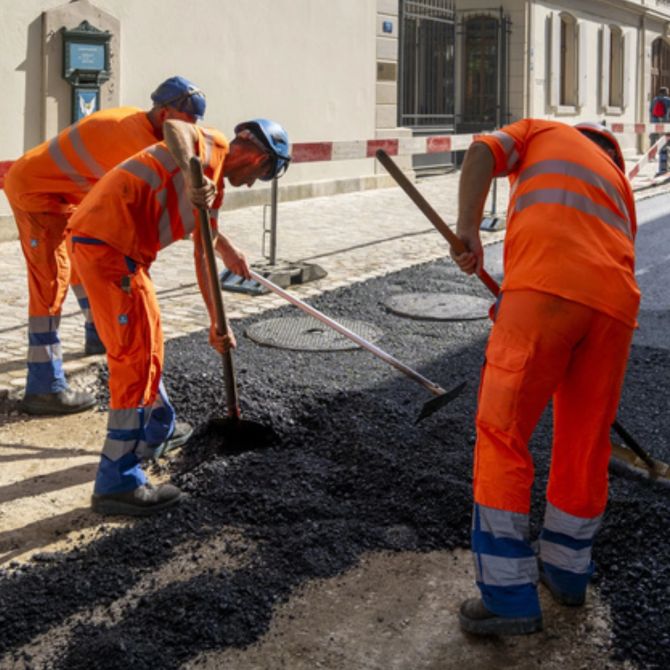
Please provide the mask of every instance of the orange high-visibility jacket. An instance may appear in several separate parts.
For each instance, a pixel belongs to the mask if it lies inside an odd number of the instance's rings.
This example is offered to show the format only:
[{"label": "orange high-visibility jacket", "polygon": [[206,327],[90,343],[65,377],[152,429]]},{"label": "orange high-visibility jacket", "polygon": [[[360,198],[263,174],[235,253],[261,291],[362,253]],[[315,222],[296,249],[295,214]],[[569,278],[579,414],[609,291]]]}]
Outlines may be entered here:
[{"label": "orange high-visibility jacket", "polygon": [[504,252],[504,279],[501,290],[530,289],[550,293],[597,309],[631,326],[635,325],[640,296],[634,274],[634,239],[637,227],[633,194],[627,178],[603,150],[573,127],[554,121],[524,119],[477,139],[491,149],[495,159],[495,176],[508,175],[511,187]]},{"label": "orange high-visibility jacket", "polygon": [[158,140],[146,112],[134,107],[122,107],[95,112],[65,129],[55,137],[32,149],[13,164],[5,179],[5,189],[8,197],[14,206],[28,212],[68,213],[79,203],[97,181],[117,164]]},{"label": "orange high-visibility jacket", "polygon": [[[82,234],[103,241],[132,259],[147,266],[153,262],[159,250],[188,235],[195,229],[197,212],[190,203],[183,174],[164,142],[159,142],[133,156],[117,166],[98,182],[70,219],[68,227],[75,234]],[[223,165],[229,149],[228,141],[219,131],[194,126],[198,138],[194,150],[202,162],[204,174],[216,183],[218,196],[212,207],[215,211],[223,200]]]}]

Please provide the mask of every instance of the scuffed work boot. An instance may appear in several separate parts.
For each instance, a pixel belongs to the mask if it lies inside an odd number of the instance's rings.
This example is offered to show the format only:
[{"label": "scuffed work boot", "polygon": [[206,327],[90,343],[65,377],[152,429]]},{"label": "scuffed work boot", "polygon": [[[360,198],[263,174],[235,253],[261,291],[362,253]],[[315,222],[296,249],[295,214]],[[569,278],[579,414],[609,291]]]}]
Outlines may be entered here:
[{"label": "scuffed work boot", "polygon": [[166,484],[156,487],[147,482],[147,483],[131,491],[113,494],[92,494],[91,505],[93,511],[103,515],[117,515],[146,516],[154,514],[179,503],[183,496],[181,490],[172,484]]},{"label": "scuffed work boot", "polygon": [[177,421],[175,424],[175,428],[170,438],[154,448],[153,458],[156,459],[160,458],[169,452],[186,444],[194,432],[192,426],[186,422]]},{"label": "scuffed work boot", "polygon": [[522,617],[512,618],[499,616],[489,611],[483,603],[481,598],[471,598],[462,603],[459,614],[460,628],[465,632],[478,635],[518,635],[535,633],[542,630],[542,616],[532,617]]},{"label": "scuffed work boot", "polygon": [[93,407],[96,403],[95,397],[91,394],[84,391],[76,391],[72,389],[66,389],[56,393],[36,394],[25,394],[19,405],[20,410],[33,415],[60,415],[71,414],[83,411]]}]

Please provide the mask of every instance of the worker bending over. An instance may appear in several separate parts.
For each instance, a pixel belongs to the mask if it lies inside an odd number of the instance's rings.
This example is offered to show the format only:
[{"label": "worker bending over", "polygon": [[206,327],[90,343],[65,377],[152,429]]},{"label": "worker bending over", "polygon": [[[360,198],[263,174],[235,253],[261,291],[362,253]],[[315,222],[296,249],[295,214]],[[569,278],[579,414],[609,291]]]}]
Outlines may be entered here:
[{"label": "worker bending over", "polygon": [[[560,122],[524,119],[478,139],[466,153],[460,181],[457,233],[469,251],[452,255],[464,273],[479,272],[484,262],[478,227],[492,177],[509,176],[511,188],[504,252],[504,281],[486,351],[476,419],[477,435],[474,460],[474,502],[472,548],[481,598],[468,599],[461,605],[460,620],[463,630],[478,634],[522,634],[542,630],[542,618],[536,584],[540,579],[560,604],[582,606],[593,567],[590,551],[607,502],[610,428],[615,418],[640,297],[634,274],[635,205],[631,188],[625,176],[623,156],[616,139],[603,125],[584,123],[571,127]],[[529,543],[529,509],[534,470],[527,443],[549,399],[553,400],[554,432],[544,523],[539,539],[539,559]]]},{"label": "worker bending over", "polygon": [[[163,362],[163,340],[158,303],[148,269],[161,249],[193,233],[196,276],[211,318],[210,343],[219,353],[236,344],[232,333],[216,334],[214,304],[208,288],[203,246],[195,207],[209,207],[216,248],[229,270],[250,279],[250,269],[244,256],[224,235],[216,234],[217,210],[223,200],[224,176],[233,186],[252,185],[256,179],[270,180],[284,173],[290,159],[287,133],[280,125],[262,118],[237,125],[231,145],[220,132],[170,120],[165,123],[165,140],[131,157],[107,174],[92,190],[69,221],[72,244],[72,261],[86,290],[99,335],[107,350],[110,396],[107,434],[96,478],[91,507],[102,514],[146,515],[176,504],[181,496],[179,489],[169,483],[157,488],[148,483],[139,461],[157,456],[175,430],[175,413],[161,381]],[[200,188],[192,188],[188,160],[197,155],[202,162],[206,184]]]},{"label": "worker bending over", "polygon": [[65,238],[65,228],[71,214],[96,182],[113,167],[130,156],[163,138],[163,122],[168,119],[178,119],[194,123],[205,114],[205,96],[193,83],[181,77],[171,77],[158,86],[152,95],[153,107],[147,112],[134,107],[123,107],[95,112],[62,131],[59,135],[31,150],[13,164],[6,177],[5,190],[14,214],[28,273],[29,308],[27,380],[21,408],[31,414],[68,414],[88,409],[96,402],[92,395],[69,388],[63,371],[59,327],[62,306],[70,283],[85,315],[85,354],[105,353],[90,313],[88,299],[76,273],[71,270]]}]

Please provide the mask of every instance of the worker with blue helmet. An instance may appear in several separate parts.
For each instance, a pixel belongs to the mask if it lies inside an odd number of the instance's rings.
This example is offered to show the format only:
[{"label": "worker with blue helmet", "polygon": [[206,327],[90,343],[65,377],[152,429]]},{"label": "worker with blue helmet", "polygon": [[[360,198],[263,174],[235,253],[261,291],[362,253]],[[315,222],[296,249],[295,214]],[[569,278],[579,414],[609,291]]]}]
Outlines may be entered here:
[{"label": "worker with blue helmet", "polygon": [[206,106],[206,101],[204,92],[193,83],[184,77],[178,76],[173,76],[161,83],[155,91],[150,95],[155,107],[162,107],[171,108],[200,120],[204,117]]},{"label": "worker with blue helmet", "polygon": [[291,159],[288,136],[285,130],[279,123],[263,118],[258,118],[238,124],[234,130],[236,137],[254,139],[270,153],[271,165],[267,173],[259,178],[263,181],[268,181],[281,176],[286,172]]}]

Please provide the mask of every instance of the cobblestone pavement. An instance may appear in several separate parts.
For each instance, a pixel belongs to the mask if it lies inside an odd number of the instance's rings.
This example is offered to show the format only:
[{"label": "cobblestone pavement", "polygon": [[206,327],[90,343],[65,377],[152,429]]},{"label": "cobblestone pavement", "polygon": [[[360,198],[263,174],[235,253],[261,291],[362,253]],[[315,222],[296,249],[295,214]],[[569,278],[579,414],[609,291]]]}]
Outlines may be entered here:
[{"label": "cobblestone pavement", "polygon": [[[329,274],[324,279],[295,286],[289,289],[303,299],[325,291],[442,257],[448,252],[447,244],[404,193],[398,188],[387,188],[278,204],[277,260],[318,262]],[[0,242],[0,265],[2,272],[3,311],[0,320],[0,397],[17,397],[22,394],[25,381],[25,359],[27,344],[27,291],[24,261],[17,241]],[[158,294],[166,340],[208,327],[208,317],[195,280],[191,241],[182,241],[163,250],[152,267],[152,275]],[[72,378],[102,358],[83,353],[84,321],[71,290],[64,305],[60,330],[66,371]],[[246,253],[252,264],[263,259],[262,245],[263,207],[250,208],[223,212],[219,227]],[[458,172],[447,175],[422,179],[418,184],[420,190],[449,224],[456,223]],[[271,294],[256,296],[225,292],[224,301],[234,329],[234,320],[286,304],[282,299]],[[498,182],[497,212],[505,212],[508,192],[506,179]],[[666,186],[646,187],[642,179],[636,198],[655,195]],[[504,239],[504,231],[482,233],[485,245]]]}]

